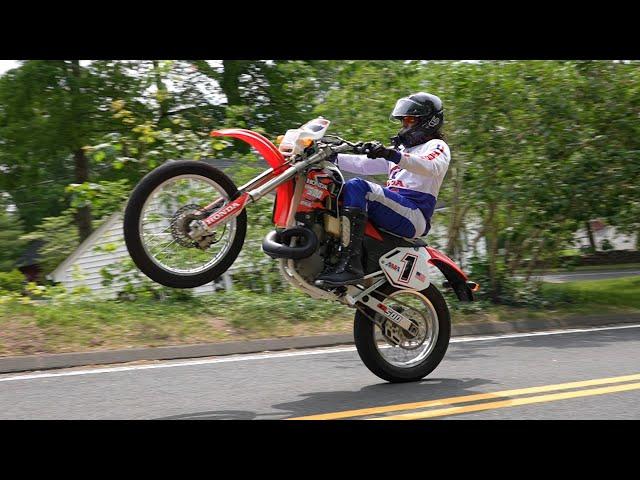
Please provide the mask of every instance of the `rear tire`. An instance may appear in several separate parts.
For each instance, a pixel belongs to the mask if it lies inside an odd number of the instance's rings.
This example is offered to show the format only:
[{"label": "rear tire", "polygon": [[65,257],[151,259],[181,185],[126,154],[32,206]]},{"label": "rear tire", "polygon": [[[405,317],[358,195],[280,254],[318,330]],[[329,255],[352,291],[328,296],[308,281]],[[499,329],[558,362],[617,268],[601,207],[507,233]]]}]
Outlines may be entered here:
[{"label": "rear tire", "polygon": [[[379,327],[358,310],[354,318],[354,339],[359,356],[367,368],[378,377],[389,382],[395,383],[419,381],[433,371],[443,359],[449,344],[451,328],[450,314],[445,300],[442,295],[432,283],[428,288],[420,292],[432,305],[437,316],[438,331],[433,350],[419,363],[414,366],[404,368],[396,366],[388,362],[381,354],[377,346],[376,333],[380,331]],[[397,289],[388,284],[380,289],[386,296],[398,290]],[[370,315],[375,313],[369,310]]]},{"label": "rear tire", "polygon": [[183,175],[194,175],[210,179],[221,187],[230,200],[237,198],[239,193],[234,183],[226,174],[212,166],[200,161],[175,161],[163,165],[146,175],[134,189],[126,206],[123,225],[124,237],[127,248],[132,259],[138,268],[153,281],[169,287],[178,288],[194,288],[213,281],[222,275],[233,263],[241,251],[246,234],[247,216],[244,210],[235,218],[236,224],[235,233],[229,249],[219,261],[205,270],[194,274],[183,273],[173,273],[161,267],[150,258],[142,243],[140,232],[140,219],[145,202],[158,186],[175,177]]}]

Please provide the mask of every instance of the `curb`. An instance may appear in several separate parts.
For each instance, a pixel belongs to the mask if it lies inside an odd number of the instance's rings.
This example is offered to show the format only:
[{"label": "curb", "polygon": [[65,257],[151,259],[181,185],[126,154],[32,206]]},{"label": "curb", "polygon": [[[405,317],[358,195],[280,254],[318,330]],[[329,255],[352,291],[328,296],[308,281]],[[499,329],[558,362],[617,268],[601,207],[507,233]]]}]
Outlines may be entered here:
[{"label": "curb", "polygon": [[[4,373],[67,368],[83,366],[112,364],[139,361],[169,360],[255,353],[283,350],[328,347],[343,345],[350,345],[354,344],[352,334],[335,334],[329,335],[296,337],[202,344],[117,350],[77,353],[45,354],[40,355],[18,356],[0,358],[0,374]],[[506,322],[490,322],[452,325],[452,337],[475,335],[500,334],[549,330],[560,328],[577,328],[630,323],[640,323],[640,314],[628,315],[586,316],[555,319],[521,320]]]}]

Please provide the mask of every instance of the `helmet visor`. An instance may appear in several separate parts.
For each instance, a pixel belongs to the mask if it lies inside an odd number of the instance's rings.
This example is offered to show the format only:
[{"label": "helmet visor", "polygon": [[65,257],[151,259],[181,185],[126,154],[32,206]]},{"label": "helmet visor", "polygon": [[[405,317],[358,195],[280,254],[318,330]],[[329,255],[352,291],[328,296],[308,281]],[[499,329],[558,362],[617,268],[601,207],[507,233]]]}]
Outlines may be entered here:
[{"label": "helmet visor", "polygon": [[425,116],[427,112],[425,111],[425,107],[419,103],[409,99],[410,98],[403,98],[398,100],[389,118],[399,120],[403,117],[408,116]]}]

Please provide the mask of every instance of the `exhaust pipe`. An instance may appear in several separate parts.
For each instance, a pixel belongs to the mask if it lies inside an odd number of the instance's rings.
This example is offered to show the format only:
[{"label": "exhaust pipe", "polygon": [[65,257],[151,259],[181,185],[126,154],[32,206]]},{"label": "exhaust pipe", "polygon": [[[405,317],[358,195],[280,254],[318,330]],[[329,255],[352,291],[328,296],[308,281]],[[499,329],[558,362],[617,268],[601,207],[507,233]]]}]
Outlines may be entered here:
[{"label": "exhaust pipe", "polygon": [[[302,259],[311,256],[317,249],[319,242],[316,234],[311,230],[305,227],[297,226],[279,232],[275,230],[267,234],[263,240],[262,245],[262,250],[270,257],[276,259],[282,258],[289,259]],[[299,245],[292,247],[288,245],[293,237],[297,237]]]}]

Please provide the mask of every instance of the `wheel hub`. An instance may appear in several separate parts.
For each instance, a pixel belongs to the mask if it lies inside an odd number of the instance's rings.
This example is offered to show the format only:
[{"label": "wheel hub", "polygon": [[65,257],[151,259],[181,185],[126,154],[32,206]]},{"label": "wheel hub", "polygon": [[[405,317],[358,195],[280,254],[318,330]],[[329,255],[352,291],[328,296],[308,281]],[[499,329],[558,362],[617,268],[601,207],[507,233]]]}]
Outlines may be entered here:
[{"label": "wheel hub", "polygon": [[401,305],[388,305],[399,313],[401,313],[411,320],[417,327],[417,333],[413,335],[399,326],[388,320],[385,320],[381,329],[383,335],[390,344],[398,346],[406,350],[412,350],[417,349],[424,343],[427,338],[427,322],[422,313],[412,308]]},{"label": "wheel hub", "polygon": [[213,244],[217,242],[220,237],[215,233],[205,233],[197,229],[197,225],[192,224],[206,217],[206,213],[202,213],[198,205],[189,204],[182,207],[176,211],[171,220],[171,233],[176,242],[182,246],[188,248],[198,248],[204,251]]}]

